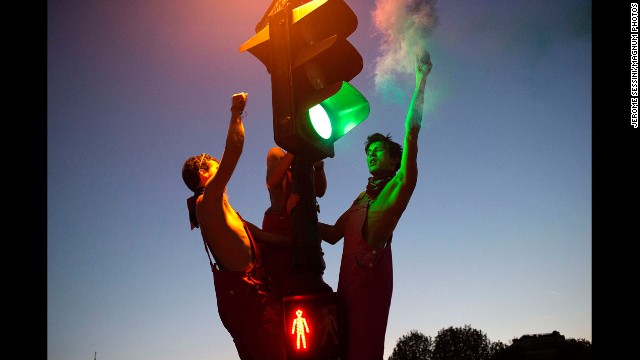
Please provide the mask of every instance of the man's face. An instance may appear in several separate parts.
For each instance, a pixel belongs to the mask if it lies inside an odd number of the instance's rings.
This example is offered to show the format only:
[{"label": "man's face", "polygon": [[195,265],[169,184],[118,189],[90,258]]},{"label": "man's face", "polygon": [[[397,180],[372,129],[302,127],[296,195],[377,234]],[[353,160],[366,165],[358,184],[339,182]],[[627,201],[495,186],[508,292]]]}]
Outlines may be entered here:
[{"label": "man's face", "polygon": [[379,141],[369,144],[369,148],[367,150],[367,163],[369,171],[371,175],[379,175],[391,172],[393,172],[397,163],[399,159],[395,159],[391,158],[388,151],[385,146],[383,142]]},{"label": "man's face", "polygon": [[202,173],[205,177],[205,182],[206,184],[206,179],[213,177],[216,175],[219,167],[219,163],[213,160],[209,160],[208,162],[209,166],[209,170],[205,170],[201,169],[201,175]]}]

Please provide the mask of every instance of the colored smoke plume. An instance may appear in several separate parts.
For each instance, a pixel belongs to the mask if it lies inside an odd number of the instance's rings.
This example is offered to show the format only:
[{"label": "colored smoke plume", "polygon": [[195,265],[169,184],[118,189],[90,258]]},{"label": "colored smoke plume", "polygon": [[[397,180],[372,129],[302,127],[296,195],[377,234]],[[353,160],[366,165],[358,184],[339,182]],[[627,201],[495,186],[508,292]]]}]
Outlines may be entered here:
[{"label": "colored smoke plume", "polygon": [[393,99],[402,99],[406,91],[405,86],[399,87],[394,79],[399,75],[414,74],[415,56],[424,49],[429,50],[428,39],[431,31],[437,24],[437,15],[435,9],[436,0],[376,0],[376,7],[372,14],[373,23],[377,31],[381,34],[380,55],[375,61],[375,82],[376,90],[384,95]]}]

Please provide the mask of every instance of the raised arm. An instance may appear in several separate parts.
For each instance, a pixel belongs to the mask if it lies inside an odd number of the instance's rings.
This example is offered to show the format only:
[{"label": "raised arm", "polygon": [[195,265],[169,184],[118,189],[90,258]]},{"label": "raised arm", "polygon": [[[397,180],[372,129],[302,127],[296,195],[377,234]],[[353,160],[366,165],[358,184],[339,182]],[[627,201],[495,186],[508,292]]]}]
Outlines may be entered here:
[{"label": "raised arm", "polygon": [[232,96],[231,116],[223,155],[219,167],[215,176],[209,178],[205,188],[205,191],[208,196],[203,197],[203,201],[210,201],[222,195],[227,184],[234,171],[242,152],[244,143],[245,133],[241,114],[244,110],[247,98],[247,93],[237,93]]},{"label": "raised arm", "polygon": [[283,180],[294,158],[294,155],[290,153],[284,153],[279,147],[274,147],[269,150],[267,157],[267,168],[266,183],[269,190],[282,186]]},{"label": "raised arm", "polygon": [[417,182],[418,171],[417,166],[417,158],[418,146],[417,148],[418,135],[421,128],[423,117],[424,99],[424,95],[427,77],[431,70],[432,66],[429,52],[425,50],[422,54],[416,55],[415,73],[416,77],[416,81],[413,95],[409,106],[405,124],[405,131],[403,151],[399,173],[404,176],[405,187],[412,192]]},{"label": "raised arm", "polygon": [[369,245],[380,248],[386,244],[392,234],[409,202],[417,183],[418,171],[417,165],[418,139],[418,134],[420,130],[423,115],[424,95],[427,77],[432,67],[428,52],[424,51],[420,56],[416,56],[416,81],[413,95],[409,106],[405,124],[405,132],[403,149],[399,168],[392,180],[388,182],[378,196],[376,202],[370,205],[367,221],[367,226],[363,229],[363,233]]}]

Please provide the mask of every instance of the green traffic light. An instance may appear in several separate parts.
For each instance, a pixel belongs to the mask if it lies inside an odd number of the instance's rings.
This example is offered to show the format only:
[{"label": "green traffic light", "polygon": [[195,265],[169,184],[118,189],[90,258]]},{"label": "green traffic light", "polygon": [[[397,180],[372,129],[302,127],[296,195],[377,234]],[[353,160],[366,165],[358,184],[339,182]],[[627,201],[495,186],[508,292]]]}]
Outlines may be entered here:
[{"label": "green traffic light", "polygon": [[329,116],[320,103],[309,110],[309,114],[310,120],[314,130],[324,139],[330,139],[332,132],[332,127],[331,122]]},{"label": "green traffic light", "polygon": [[314,131],[322,138],[333,142],[340,138],[367,118],[369,114],[370,108],[368,101],[357,89],[347,82],[343,82],[340,90],[330,97],[313,107],[309,111],[309,117]]}]

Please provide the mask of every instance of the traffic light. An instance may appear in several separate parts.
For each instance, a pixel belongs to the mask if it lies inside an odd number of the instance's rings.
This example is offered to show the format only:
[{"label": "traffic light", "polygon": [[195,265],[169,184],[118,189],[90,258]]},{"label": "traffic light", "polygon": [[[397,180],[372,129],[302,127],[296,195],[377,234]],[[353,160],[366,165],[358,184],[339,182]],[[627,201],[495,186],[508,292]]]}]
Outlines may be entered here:
[{"label": "traffic light", "polygon": [[271,76],[274,140],[281,147],[295,154],[306,154],[308,159],[312,161],[334,156],[334,143],[368,117],[370,109],[367,99],[348,82],[363,70],[363,58],[346,38],[357,29],[357,16],[343,0],[313,0],[294,8],[289,4],[269,16],[268,25],[239,47],[239,52],[248,51],[258,58],[266,67]]},{"label": "traffic light", "polygon": [[302,359],[307,360],[325,360],[338,359],[342,358],[343,342],[343,322],[339,315],[336,292],[326,292],[317,294],[292,296],[284,297],[283,301],[284,309],[284,324],[287,359],[292,360]]}]

